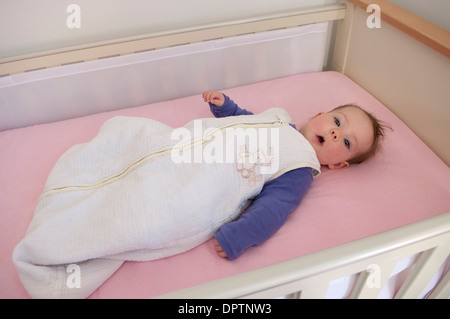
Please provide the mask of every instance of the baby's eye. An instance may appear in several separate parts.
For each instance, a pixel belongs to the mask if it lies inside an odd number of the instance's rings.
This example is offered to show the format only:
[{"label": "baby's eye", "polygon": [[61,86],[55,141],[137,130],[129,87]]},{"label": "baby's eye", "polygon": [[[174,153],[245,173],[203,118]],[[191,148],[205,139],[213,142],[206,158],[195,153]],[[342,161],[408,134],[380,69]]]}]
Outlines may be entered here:
[{"label": "baby's eye", "polygon": [[339,127],[340,126],[340,122],[338,118],[334,117],[334,121],[337,126]]},{"label": "baby's eye", "polygon": [[346,139],[344,139],[344,143],[347,148],[349,149],[350,147],[350,142]]}]

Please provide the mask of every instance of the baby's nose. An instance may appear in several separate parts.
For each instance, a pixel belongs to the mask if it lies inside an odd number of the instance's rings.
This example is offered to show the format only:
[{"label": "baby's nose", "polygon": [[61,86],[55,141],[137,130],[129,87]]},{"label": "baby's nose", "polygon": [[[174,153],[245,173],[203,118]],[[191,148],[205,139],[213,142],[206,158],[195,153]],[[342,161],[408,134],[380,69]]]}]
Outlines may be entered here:
[{"label": "baby's nose", "polygon": [[333,140],[336,141],[340,138],[340,130],[336,129],[332,129],[330,133]]}]

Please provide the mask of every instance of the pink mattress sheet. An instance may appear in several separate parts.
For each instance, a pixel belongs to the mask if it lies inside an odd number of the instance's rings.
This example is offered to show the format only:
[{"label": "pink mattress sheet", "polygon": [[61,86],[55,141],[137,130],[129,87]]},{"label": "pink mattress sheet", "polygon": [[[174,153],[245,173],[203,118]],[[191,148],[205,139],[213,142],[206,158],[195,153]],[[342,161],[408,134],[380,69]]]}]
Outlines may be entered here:
[{"label": "pink mattress sheet", "polygon": [[[94,298],[147,298],[272,264],[338,245],[424,219],[450,210],[450,169],[404,124],[377,100],[348,78],[336,72],[324,72],[298,75],[224,90],[239,105],[255,112],[259,112],[271,107],[282,107],[288,110],[298,126],[320,111],[327,111],[338,105],[352,103],[360,105],[378,117],[390,123],[394,130],[387,135],[383,152],[363,164],[354,165],[347,169],[332,171],[325,168],[297,209],[291,214],[286,223],[275,235],[262,245],[248,249],[242,256],[232,262],[216,256],[211,240],[185,253],[164,259],[147,262],[127,262],[95,292],[89,297]],[[177,128],[192,119],[213,116],[199,95],[184,98],[57,122],[0,132],[0,298],[29,298],[19,279],[11,259],[12,250],[24,236],[33,215],[35,206],[51,168],[60,155],[74,144],[86,142],[93,138],[104,121],[116,115],[140,116],[156,119]]]}]

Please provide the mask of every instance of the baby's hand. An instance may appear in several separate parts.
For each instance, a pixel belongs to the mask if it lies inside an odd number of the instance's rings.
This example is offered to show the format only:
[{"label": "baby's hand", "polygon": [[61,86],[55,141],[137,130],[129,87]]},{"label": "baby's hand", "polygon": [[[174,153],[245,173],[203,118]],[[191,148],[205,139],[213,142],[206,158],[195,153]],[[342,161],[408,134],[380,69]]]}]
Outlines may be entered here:
[{"label": "baby's hand", "polygon": [[204,102],[207,102],[219,107],[220,107],[224,104],[225,100],[225,98],[223,94],[219,92],[215,91],[204,91],[202,95]]},{"label": "baby's hand", "polygon": [[220,257],[227,258],[227,256],[223,249],[215,238],[213,240],[215,247],[215,249]]}]

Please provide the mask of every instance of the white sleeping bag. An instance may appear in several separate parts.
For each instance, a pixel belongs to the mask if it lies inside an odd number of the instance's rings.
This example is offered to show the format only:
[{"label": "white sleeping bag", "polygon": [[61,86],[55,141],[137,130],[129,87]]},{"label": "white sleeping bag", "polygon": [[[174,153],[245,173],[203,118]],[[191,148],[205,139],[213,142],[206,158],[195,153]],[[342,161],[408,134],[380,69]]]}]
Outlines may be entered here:
[{"label": "white sleeping bag", "polygon": [[235,219],[247,205],[248,200],[260,193],[264,183],[290,170],[301,167],[312,167],[317,175],[320,171],[320,165],[312,147],[299,132],[289,125],[289,116],[283,109],[271,109],[258,115],[195,120],[176,130],[152,119],[131,117],[116,117],[105,122],[98,134],[91,142],[74,146],[61,157],[51,171],[25,238],[15,248],[13,259],[23,284],[33,298],[83,298],[88,296],[121,266],[125,260],[146,261],[169,256],[186,251],[210,239],[221,226]]}]

